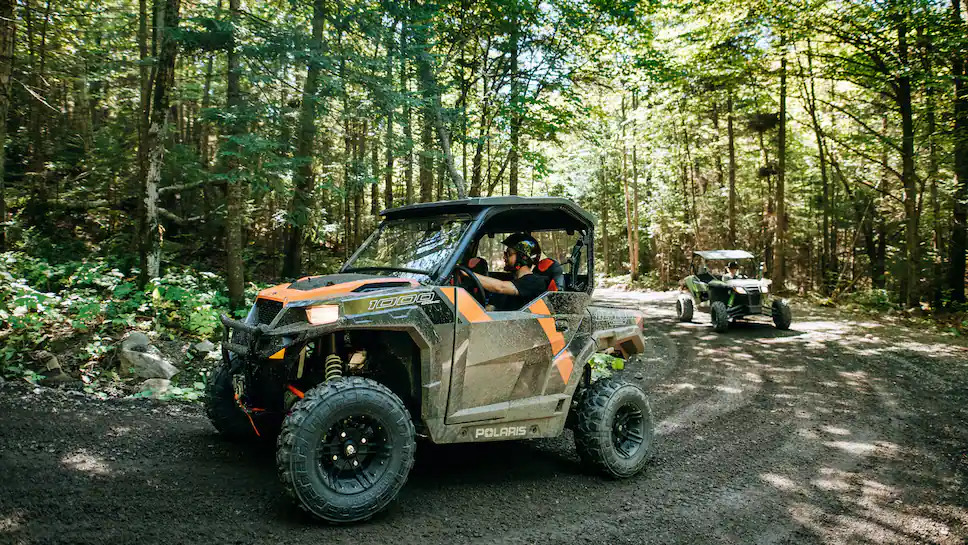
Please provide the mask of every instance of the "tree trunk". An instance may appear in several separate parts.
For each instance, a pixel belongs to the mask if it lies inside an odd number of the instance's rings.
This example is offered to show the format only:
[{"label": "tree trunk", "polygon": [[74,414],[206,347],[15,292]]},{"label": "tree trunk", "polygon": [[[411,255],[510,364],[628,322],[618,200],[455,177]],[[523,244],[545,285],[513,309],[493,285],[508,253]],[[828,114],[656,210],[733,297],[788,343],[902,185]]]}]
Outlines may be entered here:
[{"label": "tree trunk", "polygon": [[[225,248],[226,252],[226,273],[230,307],[234,309],[241,308],[244,304],[244,279],[242,223],[243,207],[243,177],[238,174],[238,158],[231,155],[225,162],[225,170],[229,174],[226,190]],[[233,42],[227,52],[227,74],[226,87],[227,107],[236,117],[241,115],[242,101],[240,82],[240,72],[239,53],[235,43],[240,17],[240,0],[229,0]],[[229,129],[230,135],[234,136],[244,133],[244,128],[238,125],[238,121],[233,121]],[[237,146],[228,144],[229,150],[237,152]]]},{"label": "tree trunk", "polygon": [[603,258],[604,262],[603,267],[603,272],[606,277],[610,274],[610,259],[608,237],[608,213],[609,209],[608,202],[608,197],[609,193],[606,184],[606,178],[605,157],[603,152],[600,158],[601,203],[602,217],[602,240]]},{"label": "tree trunk", "polygon": [[[952,70],[954,78],[954,100],[953,115],[954,119],[953,142],[954,169],[957,180],[953,197],[953,222],[949,252],[948,287],[952,301],[965,303],[966,243],[968,239],[968,73],[966,73],[966,60],[963,49],[954,47],[952,57]],[[968,27],[964,23],[960,0],[952,0],[951,5],[952,18],[956,29],[961,29],[962,36],[968,34]]]},{"label": "tree trunk", "polygon": [[629,192],[628,171],[627,165],[628,161],[627,155],[626,136],[626,124],[627,120],[625,107],[626,101],[623,93],[621,105],[622,123],[621,122],[622,146],[622,177],[627,234],[630,274],[630,279],[633,281],[637,280],[638,272],[636,266],[635,239],[637,236],[637,224],[633,223],[633,218],[632,209],[634,204],[630,202],[631,197]]},{"label": "tree trunk", "polygon": [[633,279],[637,279],[640,268],[639,262],[640,258],[640,236],[638,230],[640,225],[639,220],[639,198],[637,156],[637,128],[635,114],[638,110],[638,103],[637,90],[633,90],[632,101],[633,120],[632,121],[632,176],[633,198],[632,196],[633,223],[636,233],[632,240],[633,244],[632,254],[633,258],[632,266],[633,274]]},{"label": "tree trunk", "polygon": [[[928,80],[924,84],[924,111],[928,144],[928,165],[926,175],[929,184],[932,225],[932,252],[931,297],[932,305],[935,309],[941,305],[943,296],[942,230],[940,217],[941,213],[938,191],[939,166],[938,149],[936,134],[936,91],[933,81]],[[929,35],[925,34],[923,28],[919,28],[919,36],[922,65],[925,74],[929,77],[933,72],[933,64],[931,60],[934,45]]]},{"label": "tree trunk", "polygon": [[370,199],[370,212],[372,216],[377,217],[380,212],[379,178],[380,174],[379,155],[379,140],[377,137],[377,123],[373,124],[373,137],[371,147],[371,181],[370,186],[371,190]]},{"label": "tree trunk", "polygon": [[143,232],[142,251],[142,273],[145,279],[158,278],[160,274],[161,247],[163,239],[163,229],[159,222],[159,207],[158,202],[159,188],[166,149],[166,137],[168,132],[170,91],[174,83],[177,44],[169,29],[176,29],[179,23],[180,0],[159,0],[156,5],[158,33],[161,40],[157,47],[157,61],[154,80],[153,98],[147,137],[147,166],[143,198],[145,210],[145,228]]},{"label": "tree trunk", "polygon": [[5,194],[5,150],[8,115],[10,103],[10,88],[16,32],[14,13],[15,2],[11,0],[0,0],[0,251],[6,251],[5,224],[7,217]]},{"label": "tree trunk", "polygon": [[[35,97],[30,100],[28,123],[28,151],[29,157],[28,170],[33,179],[32,212],[30,216],[38,216],[30,219],[39,221],[46,211],[48,196],[46,169],[46,158],[43,134],[47,106]],[[29,87],[39,96],[47,95],[43,87],[47,84],[46,73],[47,31],[49,26],[51,7],[51,1],[47,0],[39,38],[40,42],[36,48],[34,43],[36,31],[32,26],[37,24],[33,17],[33,8],[29,0],[26,5],[27,9],[25,16],[28,33],[28,45],[30,53]]]},{"label": "tree trunk", "polygon": [[146,240],[145,231],[147,227],[146,204],[144,198],[147,193],[146,186],[148,146],[148,120],[150,112],[151,81],[148,60],[147,0],[139,0],[139,23],[137,36],[139,51],[140,110],[137,117],[138,141],[137,161],[138,175],[136,187],[138,195],[142,197],[138,199],[136,209],[136,238],[138,242],[140,263],[142,274],[138,277],[142,287],[149,276],[145,275],[147,249],[140,247]]},{"label": "tree trunk", "polygon": [[309,46],[310,58],[307,67],[307,75],[304,83],[299,118],[299,124],[296,154],[300,161],[295,173],[293,194],[289,210],[289,225],[282,274],[283,278],[294,278],[302,273],[302,257],[305,239],[305,226],[308,224],[315,183],[313,163],[316,132],[316,118],[319,100],[318,93],[321,67],[320,60],[322,53],[322,36],[325,19],[325,0],[314,0],[313,7],[312,34]]},{"label": "tree trunk", "polygon": [[400,83],[401,93],[405,98],[403,129],[405,152],[403,156],[404,164],[405,192],[405,204],[412,204],[414,200],[413,169],[413,148],[412,119],[412,110],[409,99],[407,61],[410,52],[407,45],[409,32],[406,17],[401,22],[400,49],[399,53],[400,61]]},{"label": "tree trunk", "polygon": [[[393,208],[393,169],[394,163],[393,142],[394,106],[391,100],[387,100],[385,107],[386,128],[385,132],[384,195],[384,205],[386,209]],[[387,35],[387,41],[385,85],[388,90],[393,88],[393,75],[394,31],[398,22],[394,20]]]},{"label": "tree trunk", "polygon": [[769,156],[769,151],[764,142],[764,131],[759,131],[759,143],[761,154],[761,159],[766,173],[767,185],[767,191],[764,198],[765,211],[763,215],[762,226],[762,234],[764,245],[764,252],[763,261],[767,266],[766,277],[773,278],[773,233],[774,213],[772,176],[771,172],[772,168]]},{"label": "tree trunk", "polygon": [[[896,97],[901,116],[902,142],[901,147],[902,171],[902,181],[904,188],[904,211],[906,227],[905,240],[905,271],[902,278],[901,299],[906,306],[913,307],[918,304],[919,262],[919,244],[917,202],[917,191],[914,161],[914,127],[910,77],[906,71],[896,78]],[[902,66],[908,67],[906,24],[900,21],[897,32],[899,60]]]},{"label": "tree trunk", "polygon": [[822,292],[828,296],[835,287],[832,283],[836,278],[838,267],[835,257],[836,249],[831,235],[830,222],[832,207],[825,144],[817,110],[815,80],[813,72],[813,58],[811,41],[807,39],[807,55],[809,76],[809,86],[806,90],[806,103],[818,149],[818,158],[820,169],[822,188],[821,192],[822,206],[822,249],[821,258]]},{"label": "tree trunk", "polygon": [[[467,197],[464,179],[456,168],[451,148],[450,131],[444,122],[440,88],[434,73],[427,35],[430,23],[428,19],[414,35],[418,73],[418,78],[423,89],[424,129],[428,130],[431,126],[436,130],[443,160],[460,200]],[[424,151],[429,149],[429,133],[424,133]],[[427,180],[431,188],[433,183],[433,171],[427,171]],[[421,170],[421,189],[423,193],[424,172]],[[432,166],[431,157],[428,157],[428,167]],[[425,164],[421,161],[421,169]]]},{"label": "tree trunk", "polygon": [[785,47],[785,40],[781,40],[781,48],[784,48],[780,71],[780,106],[778,132],[778,160],[777,179],[775,198],[775,225],[774,264],[772,275],[774,290],[783,291],[786,283],[786,261],[785,257],[787,240],[786,227],[785,192],[786,148],[786,126],[787,110],[786,106],[787,78],[787,61]]},{"label": "tree trunk", "polygon": [[512,13],[510,41],[510,146],[509,195],[518,195],[519,169],[519,145],[521,117],[518,111],[521,107],[520,100],[520,78],[518,73],[519,37],[518,11],[515,6]]},{"label": "tree trunk", "polygon": [[418,160],[420,192],[420,202],[429,202],[433,201],[433,154],[432,126],[431,113],[428,106],[424,105],[422,115],[421,138],[421,149]]},{"label": "tree trunk", "polygon": [[482,182],[482,163],[484,147],[488,136],[487,132],[489,127],[488,118],[490,101],[488,99],[488,83],[487,73],[483,72],[481,77],[482,83],[481,109],[480,122],[474,156],[472,162],[472,178],[470,192],[470,197],[479,197],[481,194]]},{"label": "tree trunk", "polygon": [[728,178],[729,182],[728,195],[728,242],[731,247],[735,247],[736,243],[736,174],[737,170],[735,142],[734,121],[733,96],[731,91],[727,99],[727,129],[729,162],[728,169]]}]

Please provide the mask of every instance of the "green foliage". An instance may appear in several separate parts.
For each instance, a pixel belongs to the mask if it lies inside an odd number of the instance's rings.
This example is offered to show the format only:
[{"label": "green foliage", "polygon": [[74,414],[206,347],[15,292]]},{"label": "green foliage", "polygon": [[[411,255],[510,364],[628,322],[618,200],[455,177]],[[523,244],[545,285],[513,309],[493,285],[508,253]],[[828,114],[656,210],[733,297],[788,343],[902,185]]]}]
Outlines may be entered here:
[{"label": "green foliage", "polygon": [[[102,260],[75,262],[52,265],[44,260],[14,252],[0,253],[0,338],[4,339],[0,353],[0,364],[13,366],[7,374],[18,375],[28,351],[46,347],[52,340],[82,334],[89,336],[82,350],[86,362],[96,362],[109,352],[114,338],[131,328],[168,329],[177,334],[200,339],[211,338],[220,330],[219,314],[228,311],[223,279],[214,274],[186,268],[172,269],[162,277],[152,280],[144,290],[139,289],[134,279],[109,266]],[[258,287],[251,284],[248,295],[253,298]],[[96,375],[87,374],[92,382]]]},{"label": "green foliage", "polygon": [[602,353],[595,353],[588,362],[590,364],[592,372],[592,382],[601,378],[606,378],[612,375],[612,370],[623,370],[625,366],[625,360],[614,356]]},{"label": "green foliage", "polygon": [[867,290],[861,290],[847,294],[844,299],[847,303],[875,310],[885,310],[896,307],[896,303],[892,300],[888,291],[884,289],[871,289]]}]

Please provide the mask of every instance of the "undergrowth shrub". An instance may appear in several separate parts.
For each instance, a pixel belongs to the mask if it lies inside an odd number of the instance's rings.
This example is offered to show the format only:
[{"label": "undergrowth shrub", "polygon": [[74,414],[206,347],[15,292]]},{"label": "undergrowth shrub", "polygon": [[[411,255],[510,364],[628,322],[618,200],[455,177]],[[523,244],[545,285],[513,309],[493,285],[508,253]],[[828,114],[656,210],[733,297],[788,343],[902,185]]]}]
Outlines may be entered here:
[{"label": "undergrowth shrub", "polygon": [[[136,270],[126,274],[99,259],[52,264],[42,259],[19,252],[0,253],[0,367],[22,368],[30,351],[48,347],[53,339],[69,338],[81,334],[91,338],[80,356],[94,363],[108,352],[110,338],[134,327],[167,331],[174,335],[200,339],[213,339],[220,329],[219,314],[228,312],[228,297],[224,290],[224,282],[218,275],[185,267],[169,269],[163,277],[153,279],[143,290],[137,285]],[[247,295],[253,299],[259,287],[250,285]]]}]

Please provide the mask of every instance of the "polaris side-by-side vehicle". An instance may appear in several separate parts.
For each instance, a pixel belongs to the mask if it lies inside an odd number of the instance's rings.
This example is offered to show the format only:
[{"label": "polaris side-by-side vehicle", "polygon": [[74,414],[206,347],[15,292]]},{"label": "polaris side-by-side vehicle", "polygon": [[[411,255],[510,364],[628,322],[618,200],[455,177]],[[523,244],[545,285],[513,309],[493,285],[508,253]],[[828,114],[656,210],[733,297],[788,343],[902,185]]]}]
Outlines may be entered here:
[{"label": "polaris side-by-side vehicle", "polygon": [[[715,332],[727,332],[730,322],[753,315],[763,315],[771,317],[777,329],[789,329],[792,319],[791,307],[785,300],[770,296],[771,281],[762,277],[762,267],[755,263],[751,253],[741,250],[713,250],[693,252],[692,274],[682,281],[682,293],[677,297],[676,310],[678,321],[691,322],[695,310],[709,311]],[[746,263],[747,270],[757,271],[756,278],[749,278],[742,273],[741,263]],[[711,261],[723,274],[711,272],[709,267]],[[726,270],[726,265],[733,265],[735,273]]]},{"label": "polaris side-by-side vehicle", "polygon": [[[400,491],[413,464],[417,437],[439,444],[557,437],[567,425],[573,429],[579,457],[591,467],[611,477],[630,477],[644,468],[653,447],[653,418],[645,392],[637,385],[613,377],[593,381],[588,361],[595,352],[613,349],[627,357],[643,351],[642,317],[630,312],[590,305],[594,282],[594,218],[567,198],[500,197],[417,204],[383,211],[383,222],[335,275],[307,277],[262,291],[244,322],[223,316],[223,364],[210,375],[206,408],[213,425],[225,435],[237,438],[277,438],[277,467],[286,491],[308,512],[328,522],[349,522],[367,519],[386,507]],[[529,233],[540,242],[543,257],[533,270],[547,279],[548,290],[519,308],[494,310],[480,280],[470,270],[491,271],[487,276],[509,280],[509,273],[499,272],[505,250],[500,242],[508,233]]]}]

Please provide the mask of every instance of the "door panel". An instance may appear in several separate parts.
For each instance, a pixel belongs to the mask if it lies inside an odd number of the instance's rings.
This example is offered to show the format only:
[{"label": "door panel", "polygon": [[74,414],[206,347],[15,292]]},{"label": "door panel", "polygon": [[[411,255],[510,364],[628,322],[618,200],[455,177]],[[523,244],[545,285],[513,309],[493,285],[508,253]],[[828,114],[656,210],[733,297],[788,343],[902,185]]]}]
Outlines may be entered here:
[{"label": "door panel", "polygon": [[[538,316],[526,308],[519,311],[498,311],[486,312],[474,298],[462,288],[443,288],[443,293],[454,301],[458,312],[455,336],[455,349],[446,422],[453,423],[487,420],[499,420],[505,418],[513,401],[530,398],[541,394],[551,360],[551,341],[546,334]],[[545,317],[553,331],[553,318],[547,313]]]},{"label": "door panel", "polygon": [[485,311],[473,297],[461,288],[444,288],[445,294],[453,300],[458,311],[455,346],[446,423],[455,423],[488,420],[535,418],[552,415],[561,406],[566,387],[573,375],[575,363],[567,347],[579,331],[589,298],[586,293],[548,292],[519,311]]}]

